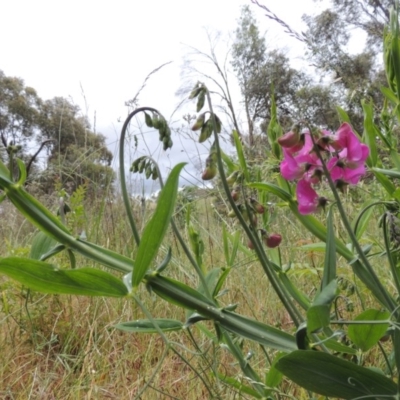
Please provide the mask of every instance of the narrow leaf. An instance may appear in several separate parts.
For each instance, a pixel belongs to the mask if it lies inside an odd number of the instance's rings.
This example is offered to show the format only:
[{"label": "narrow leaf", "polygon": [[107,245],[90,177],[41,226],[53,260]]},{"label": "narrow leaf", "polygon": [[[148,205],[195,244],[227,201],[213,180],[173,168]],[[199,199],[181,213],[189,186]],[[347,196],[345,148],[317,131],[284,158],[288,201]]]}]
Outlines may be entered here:
[{"label": "narrow leaf", "polygon": [[364,113],[364,135],[363,135],[365,142],[368,146],[370,150],[369,156],[367,160],[368,167],[376,167],[378,160],[378,156],[376,140],[379,135],[377,131],[379,130],[374,123],[373,106],[372,104],[363,100],[362,105]]},{"label": "narrow leaf", "polygon": [[179,174],[186,163],[180,163],[174,167],[169,176],[166,183],[159,196],[156,209],[151,219],[147,224],[144,230],[138,250],[136,260],[133,271],[132,282],[132,288],[137,287],[142,280],[150,266],[156,256],[170,222],[174,208],[177,195],[179,179]]},{"label": "narrow leaf", "polygon": [[[124,322],[113,326],[115,328],[122,331],[133,333],[158,333],[158,331],[155,327],[152,321],[148,320],[137,320],[136,321]],[[154,319],[154,321],[163,332],[174,331],[181,330],[183,327],[183,323],[179,321],[171,319],[165,319],[161,318],[159,319]]]},{"label": "narrow leaf", "polygon": [[342,108],[338,106],[337,105],[336,109],[338,113],[340,122],[346,122],[350,123],[350,119],[346,111]]},{"label": "narrow leaf", "polygon": [[44,255],[54,248],[54,247],[57,243],[54,239],[43,232],[39,231],[34,237],[32,241],[32,244],[30,252],[30,258],[38,260],[40,260],[43,255]]},{"label": "narrow leaf", "polygon": [[337,284],[336,280],[332,280],[316,297],[313,302],[311,306],[307,311],[307,330],[308,334],[313,333],[322,328],[328,327],[330,322],[330,307],[332,303],[336,296]]},{"label": "narrow leaf", "polygon": [[386,376],[324,352],[310,351],[295,351],[280,359],[276,365],[277,369],[294,382],[305,389],[325,396],[342,398],[343,399],[352,399],[364,396],[395,396],[397,392],[397,384]]},{"label": "narrow leaf", "polygon": [[103,271],[90,268],[83,268],[71,270],[60,270],[50,264],[32,259],[27,259],[16,257],[5,258],[0,260],[0,272],[18,281],[29,288],[43,293],[54,294],[70,294],[92,296],[100,296],[121,297],[127,295],[128,291],[122,281],[109,273]]}]

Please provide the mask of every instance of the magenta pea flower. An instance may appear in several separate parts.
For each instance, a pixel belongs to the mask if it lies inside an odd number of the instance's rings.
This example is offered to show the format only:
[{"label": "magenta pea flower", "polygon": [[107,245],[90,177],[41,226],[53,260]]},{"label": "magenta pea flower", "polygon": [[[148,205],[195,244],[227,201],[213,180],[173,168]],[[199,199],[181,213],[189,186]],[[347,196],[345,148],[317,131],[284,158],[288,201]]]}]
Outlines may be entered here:
[{"label": "magenta pea flower", "polygon": [[[302,150],[295,156],[289,152],[287,148],[283,148],[284,159],[280,165],[280,171],[282,176],[287,180],[293,180],[300,179],[305,175],[310,178],[315,176],[314,171],[322,164],[318,158],[315,153],[310,153],[307,143],[306,143]],[[317,182],[313,180],[314,184]]]},{"label": "magenta pea flower", "polygon": [[304,215],[306,214],[310,214],[316,211],[320,208],[325,206],[328,200],[324,197],[319,197],[316,191],[312,187],[310,182],[304,179],[303,179],[298,182],[296,189],[296,193],[298,204],[298,209],[300,213]]},{"label": "magenta pea flower", "polygon": [[364,175],[366,171],[365,166],[365,162],[369,155],[369,149],[367,145],[363,144],[351,129],[350,125],[346,123],[339,128],[337,135],[337,145],[343,148],[342,149],[337,156],[330,159],[327,165],[327,167],[330,172],[333,181],[341,180],[347,183],[354,184],[358,183],[362,175]]}]

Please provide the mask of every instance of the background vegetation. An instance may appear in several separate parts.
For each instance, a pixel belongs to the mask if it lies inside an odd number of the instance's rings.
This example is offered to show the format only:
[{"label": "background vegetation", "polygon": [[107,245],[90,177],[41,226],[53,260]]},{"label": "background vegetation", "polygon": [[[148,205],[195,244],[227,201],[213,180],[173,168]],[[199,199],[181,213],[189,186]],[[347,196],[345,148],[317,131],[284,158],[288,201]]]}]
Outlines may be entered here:
[{"label": "background vegetation", "polygon": [[[145,398],[149,399],[250,398],[259,394],[246,371],[248,362],[270,390],[267,395],[273,398],[326,398],[304,390],[273,367],[283,354],[239,337],[234,337],[234,345],[244,354],[242,363],[232,355],[232,346],[222,342],[211,321],[197,323],[182,331],[165,333],[176,351],[163,352],[170,345],[154,334],[125,332],[114,327],[123,322],[149,318],[133,299],[116,299],[70,295],[45,295],[20,285],[1,275],[0,343],[3,361],[0,368],[0,395],[6,399]],[[384,26],[389,24],[389,8],[393,1],[359,1],[351,2],[332,1],[329,9],[315,18],[305,17],[310,30],[299,34],[287,27],[288,33],[304,43],[307,55],[322,76],[330,74],[329,84],[293,68],[284,53],[267,45],[267,39],[261,35],[250,7],[244,7],[235,35],[230,66],[220,65],[213,50],[199,55],[212,61],[217,74],[205,83],[216,88],[228,118],[225,127],[234,127],[242,141],[235,141],[236,149],[243,149],[250,181],[271,182],[278,178],[280,151],[273,140],[300,120],[311,121],[315,127],[336,130],[346,114],[360,135],[367,130],[366,120],[391,141],[388,147],[379,139],[378,156],[370,169],[396,166],[397,140],[397,119],[379,87],[387,83],[381,56]],[[92,128],[79,109],[66,99],[43,100],[19,78],[7,77],[0,73],[0,110],[1,160],[10,167],[14,180],[21,177],[16,158],[26,161],[28,176],[24,187],[56,213],[74,235],[86,239],[127,257],[136,255],[135,238],[123,209],[123,201],[113,189],[114,173],[111,167],[112,155],[105,145],[105,139]],[[231,270],[217,300],[226,305],[237,305],[236,312],[291,334],[296,332],[296,324],[268,280],[237,219],[229,217],[230,207],[220,181],[217,177],[212,189],[186,189],[178,195],[175,216],[178,228],[205,274],[219,268]],[[250,189],[267,211],[260,218],[264,227],[283,236],[280,248],[268,250],[268,255],[306,298],[315,299],[324,275],[325,249],[314,235],[288,213],[287,204],[277,196]],[[379,309],[383,306],[352,271],[345,257],[337,257],[338,292],[334,307],[336,319],[348,320],[368,309]],[[6,200],[1,203],[0,253],[4,257],[32,257],[31,245],[37,238],[37,231]],[[375,271],[384,287],[392,294],[396,289],[384,246],[385,232],[380,229],[379,219],[386,211],[385,204],[371,208],[359,239],[375,257]],[[349,187],[342,199],[344,208],[350,220],[356,220],[360,212],[376,200],[399,201],[395,190],[389,195],[381,180],[368,176],[356,187]],[[397,380],[395,354],[383,335],[377,346],[362,351],[345,335],[340,343],[354,350],[342,356],[361,366],[373,366]],[[176,232],[169,231],[154,262],[158,265],[172,252],[167,276],[194,288],[199,288],[198,277],[190,267]],[[136,294],[157,317],[185,322],[191,313],[160,299],[140,285]],[[150,201],[138,205],[128,199],[141,237],[154,210]],[[242,125],[230,95],[229,70],[236,74],[242,97],[246,121]],[[349,53],[347,47],[352,27],[364,30],[367,40],[367,48],[358,54]],[[335,236],[347,243],[347,233],[341,219],[335,215],[331,224]],[[62,269],[70,268],[71,254],[59,253],[50,262]],[[243,166],[239,155],[224,158],[226,170],[233,172]],[[286,24],[265,6],[251,1],[266,12],[267,17],[282,25]],[[75,267],[99,266],[76,255]],[[392,221],[392,240],[396,240],[397,221]],[[330,224],[322,212],[318,217],[324,225]],[[329,189],[325,188],[325,196],[331,197]]]}]

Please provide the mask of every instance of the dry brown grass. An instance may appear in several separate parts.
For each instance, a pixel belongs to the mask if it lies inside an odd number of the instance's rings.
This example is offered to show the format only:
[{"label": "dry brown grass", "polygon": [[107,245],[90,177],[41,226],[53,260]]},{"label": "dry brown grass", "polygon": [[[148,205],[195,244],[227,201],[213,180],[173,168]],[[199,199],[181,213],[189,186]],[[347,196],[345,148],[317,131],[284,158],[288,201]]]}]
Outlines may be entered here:
[{"label": "dry brown grass", "polygon": [[[117,323],[145,318],[137,306],[129,299],[121,300],[72,296],[46,296],[36,293],[29,293],[4,277],[0,277],[2,305],[0,313],[0,399],[135,399],[145,384],[149,385],[140,399],[245,399],[250,397],[225,386],[213,376],[211,369],[242,380],[240,369],[229,353],[195,326],[190,330],[196,342],[192,341],[187,332],[169,333],[168,338],[185,358],[187,363],[170,349],[161,365],[159,364],[166,345],[158,335],[128,334],[112,328]],[[238,303],[237,312],[293,333],[295,328],[288,315],[279,302],[257,261],[250,255],[239,252],[235,267],[225,283],[229,291],[219,299],[222,304]],[[298,250],[295,246],[315,242],[286,212],[279,210],[272,229],[285,236],[281,248],[284,262],[297,261],[289,275],[304,292],[312,298],[318,286],[323,262],[323,254],[311,251]],[[86,213],[85,226],[91,240],[130,256],[133,241],[120,203],[108,203],[98,208],[93,203]],[[225,265],[221,241],[223,224],[215,215],[208,198],[197,202],[197,212],[193,214],[206,246],[204,261],[207,270]],[[33,230],[11,212],[1,229],[7,240],[0,249],[3,256],[13,253],[26,255]],[[171,233],[169,240],[173,248],[173,260],[164,273],[196,288],[197,279]],[[143,288],[139,294],[154,317],[172,318],[185,321],[185,312],[151,295]],[[243,353],[254,352],[251,364],[262,377],[268,370],[269,366],[259,346],[246,340],[243,345]],[[285,379],[279,389],[297,399],[308,398],[307,394]],[[340,261],[340,274],[350,275],[348,267]],[[196,374],[195,370],[206,380],[209,390]],[[214,333],[211,325],[207,322],[203,324]],[[61,257],[57,260],[63,264],[66,260]],[[137,209],[138,222],[142,216]],[[230,221],[233,230],[236,222]],[[78,259],[78,264],[83,265],[83,260]],[[268,352],[273,358],[274,352]]]}]

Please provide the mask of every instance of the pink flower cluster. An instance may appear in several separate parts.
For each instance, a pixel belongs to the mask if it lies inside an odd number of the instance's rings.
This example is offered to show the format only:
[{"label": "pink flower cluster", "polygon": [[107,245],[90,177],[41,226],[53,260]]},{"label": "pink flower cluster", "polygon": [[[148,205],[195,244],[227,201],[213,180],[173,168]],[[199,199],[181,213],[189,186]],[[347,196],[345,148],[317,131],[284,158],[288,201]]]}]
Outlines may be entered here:
[{"label": "pink flower cluster", "polygon": [[[318,195],[313,186],[319,183],[323,175],[322,163],[316,151],[309,131],[300,134],[300,127],[296,126],[277,140],[283,148],[284,158],[280,166],[281,175],[287,180],[298,180],[296,191],[299,213],[304,214],[311,214],[321,207],[325,206],[327,199]],[[330,157],[326,161],[326,165],[332,179],[338,188],[342,189],[346,184],[357,184],[366,171],[365,162],[369,154],[369,148],[361,142],[348,123],[343,123],[335,134],[323,130],[319,138],[314,139],[322,155]]]}]

